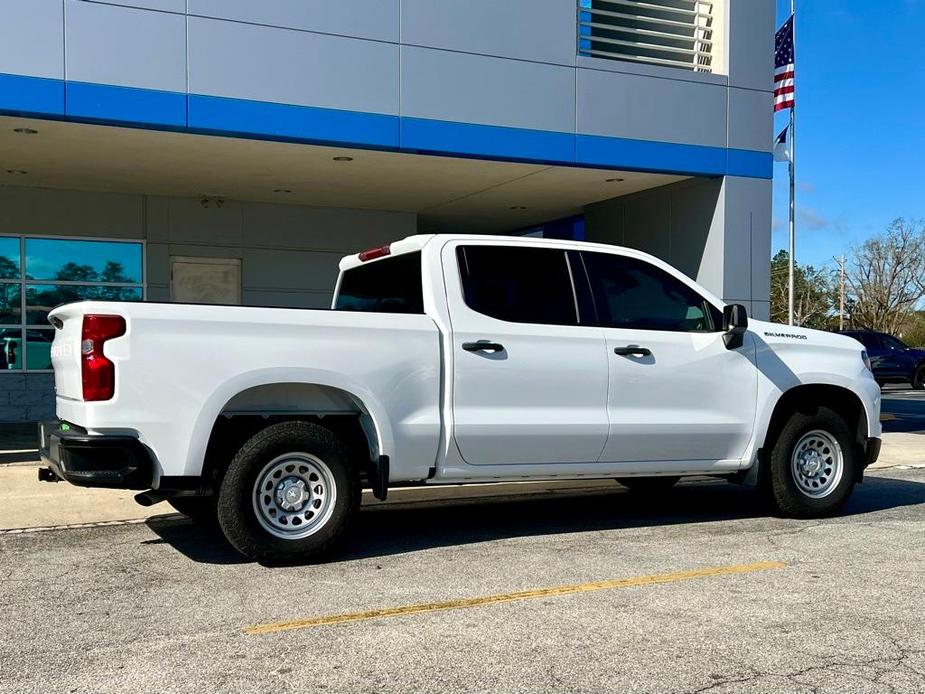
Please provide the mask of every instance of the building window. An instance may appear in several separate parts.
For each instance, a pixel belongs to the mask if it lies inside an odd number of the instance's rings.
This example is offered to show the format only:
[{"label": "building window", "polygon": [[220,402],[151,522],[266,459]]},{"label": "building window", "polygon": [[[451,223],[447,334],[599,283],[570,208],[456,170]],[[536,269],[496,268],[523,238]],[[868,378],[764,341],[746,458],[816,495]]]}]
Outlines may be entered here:
[{"label": "building window", "polygon": [[47,320],[48,313],[57,305],[82,300],[123,301],[141,301],[144,297],[144,272],[143,244],[139,242],[49,238],[22,236],[0,236],[0,370],[17,371],[46,371],[51,369],[50,348],[54,333]]},{"label": "building window", "polygon": [[708,0],[578,0],[578,53],[586,56],[682,68],[702,72],[713,72],[716,16],[713,2]]}]

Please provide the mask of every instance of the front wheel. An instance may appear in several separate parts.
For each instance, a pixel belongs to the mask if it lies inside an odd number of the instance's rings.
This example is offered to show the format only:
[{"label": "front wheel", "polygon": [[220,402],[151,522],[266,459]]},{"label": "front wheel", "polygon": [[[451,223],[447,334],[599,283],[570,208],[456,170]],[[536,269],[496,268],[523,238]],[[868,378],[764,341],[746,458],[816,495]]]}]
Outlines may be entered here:
[{"label": "front wheel", "polygon": [[351,462],[345,444],[329,429],[313,423],[290,421],[269,426],[248,440],[233,459],[221,484],[218,503],[218,519],[225,536],[238,551],[249,558],[270,563],[313,560],[330,551],[342,538],[359,507],[361,490],[357,471]]},{"label": "front wheel", "polygon": [[857,463],[857,450],[846,422],[839,414],[826,407],[819,407],[812,413],[797,412],[791,415],[773,445],[768,462],[770,468],[765,490],[776,508],[784,517],[809,518],[830,516],[838,512],[853,490]]},{"label": "front wheel", "polygon": [[912,385],[913,389],[920,390],[925,390],[925,364],[918,366],[915,372],[912,381]]}]

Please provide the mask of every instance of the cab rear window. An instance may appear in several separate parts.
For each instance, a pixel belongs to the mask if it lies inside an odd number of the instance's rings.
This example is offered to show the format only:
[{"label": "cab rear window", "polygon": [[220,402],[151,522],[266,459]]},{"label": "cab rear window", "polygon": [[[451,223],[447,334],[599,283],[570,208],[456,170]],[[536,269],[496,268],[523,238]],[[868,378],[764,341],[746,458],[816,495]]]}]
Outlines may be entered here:
[{"label": "cab rear window", "polygon": [[386,313],[424,314],[421,262],[421,252],[412,252],[369,262],[344,272],[335,304],[334,310]]}]

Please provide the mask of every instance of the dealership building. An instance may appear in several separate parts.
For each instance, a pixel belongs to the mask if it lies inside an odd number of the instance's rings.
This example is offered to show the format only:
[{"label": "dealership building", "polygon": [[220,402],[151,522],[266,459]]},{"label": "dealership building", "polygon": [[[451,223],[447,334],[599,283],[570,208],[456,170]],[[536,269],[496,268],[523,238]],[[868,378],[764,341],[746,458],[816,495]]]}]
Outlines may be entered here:
[{"label": "dealership building", "polygon": [[0,421],[29,421],[54,417],[48,312],[56,304],[81,298],[205,302],[313,308],[329,306],[340,256],[417,233],[463,232],[542,235],[630,246],[663,258],[727,301],[744,303],[754,317],[768,317],[771,226],[773,0],[105,0],[0,0],[0,412]]}]

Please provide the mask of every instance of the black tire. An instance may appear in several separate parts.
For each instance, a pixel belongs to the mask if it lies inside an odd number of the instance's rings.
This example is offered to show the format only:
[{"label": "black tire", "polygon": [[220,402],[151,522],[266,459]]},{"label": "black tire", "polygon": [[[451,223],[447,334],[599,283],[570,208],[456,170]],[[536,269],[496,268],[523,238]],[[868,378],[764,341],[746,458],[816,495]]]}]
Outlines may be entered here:
[{"label": "black tire", "polygon": [[173,507],[176,511],[188,517],[195,523],[206,526],[217,526],[218,522],[217,517],[217,498],[214,496],[181,496],[167,499],[168,504]]},{"label": "black tire", "polygon": [[925,364],[918,366],[915,372],[913,377],[912,384],[913,389],[918,390],[925,390]]},{"label": "black tire", "polygon": [[[218,519],[225,536],[235,549],[248,558],[269,564],[311,561],[317,559],[329,552],[341,541],[359,508],[361,495],[359,475],[348,454],[348,448],[340,438],[327,428],[313,423],[290,421],[272,425],[259,432],[246,442],[232,460],[221,484],[218,499]],[[255,486],[261,473],[278,457],[290,453],[308,454],[323,462],[330,472],[334,499],[329,518],[308,536],[299,538],[285,538],[272,534],[262,525],[254,506]]]},{"label": "black tire", "polygon": [[[764,476],[763,489],[765,495],[777,512],[785,517],[802,518],[815,518],[831,516],[838,512],[850,495],[855,484],[858,461],[858,451],[847,423],[839,414],[829,408],[820,406],[809,412],[797,412],[792,414],[775,440],[766,463],[769,467]],[[833,474],[832,481],[824,496],[815,499],[798,486],[791,462],[795,449],[804,437],[815,431],[825,432],[836,441],[841,452],[842,468],[840,478]],[[820,455],[829,455],[826,448],[820,448]]]},{"label": "black tire", "polygon": [[681,478],[677,476],[653,476],[651,477],[633,477],[617,478],[618,482],[633,492],[639,494],[656,494],[666,492],[674,486]]}]

